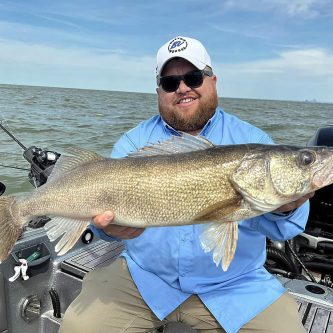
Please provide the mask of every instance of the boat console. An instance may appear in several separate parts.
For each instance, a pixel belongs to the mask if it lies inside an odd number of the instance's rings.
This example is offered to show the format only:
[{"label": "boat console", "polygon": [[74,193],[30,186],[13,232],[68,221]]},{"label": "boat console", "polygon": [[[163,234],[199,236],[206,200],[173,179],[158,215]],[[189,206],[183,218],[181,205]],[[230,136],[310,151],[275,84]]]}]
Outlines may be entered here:
[{"label": "boat console", "polygon": [[[80,292],[83,277],[90,270],[110,264],[119,254],[123,248],[122,243],[115,242],[110,243],[95,239],[87,245],[84,240],[79,242],[71,252],[59,258],[54,251],[54,246],[49,240],[43,229],[28,229],[16,244],[9,258],[1,264],[0,273],[0,333],[33,333],[40,332],[54,333],[58,331],[63,314],[69,305]],[[23,259],[27,260],[28,266],[26,273],[27,278],[23,277],[22,270],[15,279],[16,270],[22,267],[21,263]],[[36,259],[29,261],[33,255]],[[36,253],[40,253],[37,258]]]}]

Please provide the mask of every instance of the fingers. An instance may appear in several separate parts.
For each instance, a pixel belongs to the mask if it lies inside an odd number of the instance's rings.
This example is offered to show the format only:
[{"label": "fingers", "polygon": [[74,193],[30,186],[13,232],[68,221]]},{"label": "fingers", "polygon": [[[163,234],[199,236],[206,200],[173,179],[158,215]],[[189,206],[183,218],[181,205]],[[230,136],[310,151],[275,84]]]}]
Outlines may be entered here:
[{"label": "fingers", "polygon": [[93,224],[98,228],[103,230],[107,235],[121,239],[132,239],[142,234],[145,229],[143,228],[137,228],[122,226],[114,224],[112,224],[112,222],[115,216],[113,212],[111,211],[107,211],[103,213],[98,215],[93,218]]},{"label": "fingers", "polygon": [[275,212],[278,212],[282,213],[291,211],[295,209],[296,207],[295,202],[291,202],[291,203],[286,204],[282,206],[275,210]]},{"label": "fingers", "polygon": [[102,229],[110,224],[114,218],[114,213],[111,211],[107,211],[103,213],[94,217],[93,219],[93,223],[97,228],[101,228]]},{"label": "fingers", "polygon": [[315,192],[312,192],[305,195],[297,200],[284,205],[277,209],[276,212],[288,212],[296,209],[302,205],[306,201],[314,196]]},{"label": "fingers", "polygon": [[303,197],[307,199],[306,200],[311,198],[314,197],[315,193],[316,192],[311,192],[307,194]]},{"label": "fingers", "polygon": [[106,229],[106,231],[104,228],[104,232],[118,238],[123,239],[132,239],[137,237],[142,234],[145,229],[143,228],[123,227],[125,226],[112,225],[111,223]]},{"label": "fingers", "polygon": [[294,202],[293,203],[295,207],[292,209],[295,209],[299,207],[305,202],[309,199],[313,197],[315,193],[316,192],[311,192],[300,198]]}]

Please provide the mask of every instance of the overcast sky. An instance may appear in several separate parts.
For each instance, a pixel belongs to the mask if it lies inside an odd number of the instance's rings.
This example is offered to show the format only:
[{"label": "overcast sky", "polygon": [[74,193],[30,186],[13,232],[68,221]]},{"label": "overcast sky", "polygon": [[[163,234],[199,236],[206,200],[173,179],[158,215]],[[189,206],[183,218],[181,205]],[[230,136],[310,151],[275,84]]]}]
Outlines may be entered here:
[{"label": "overcast sky", "polygon": [[155,58],[157,49],[168,40],[178,35],[197,38],[205,45],[212,59],[213,67],[218,79],[218,91],[220,97],[254,98],[288,100],[314,100],[333,103],[333,0],[228,0],[224,1],[194,0],[124,0],[120,1],[108,0],[1,0],[0,5],[0,83],[82,88],[155,93]]}]

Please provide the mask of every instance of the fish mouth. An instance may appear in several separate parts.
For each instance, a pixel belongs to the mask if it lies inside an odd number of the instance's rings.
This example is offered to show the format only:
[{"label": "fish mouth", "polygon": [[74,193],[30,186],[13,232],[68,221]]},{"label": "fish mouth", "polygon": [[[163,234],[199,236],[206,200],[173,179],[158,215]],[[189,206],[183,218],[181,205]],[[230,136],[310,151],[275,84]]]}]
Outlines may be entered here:
[{"label": "fish mouth", "polygon": [[325,163],[325,165],[314,173],[312,180],[313,185],[318,189],[324,187],[333,183],[333,157],[331,157],[329,162]]},{"label": "fish mouth", "polygon": [[317,189],[327,186],[333,183],[333,159],[331,163],[324,166],[322,168],[315,172],[315,173],[312,180],[313,184],[316,188]]}]

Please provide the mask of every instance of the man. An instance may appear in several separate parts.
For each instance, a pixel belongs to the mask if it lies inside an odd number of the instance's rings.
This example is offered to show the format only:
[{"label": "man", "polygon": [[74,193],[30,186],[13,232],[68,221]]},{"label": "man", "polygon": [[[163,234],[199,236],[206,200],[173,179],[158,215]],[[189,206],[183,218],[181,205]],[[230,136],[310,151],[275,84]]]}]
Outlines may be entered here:
[{"label": "man", "polygon": [[[234,259],[226,272],[215,266],[210,253],[204,253],[199,244],[200,225],[141,229],[112,225],[114,214],[110,211],[95,217],[93,230],[104,240],[125,240],[126,252],[110,266],[88,274],[84,280],[82,292],[67,311],[60,332],[83,333],[130,332],[135,333],[148,332],[168,321],[182,321],[201,332],[305,332],[298,317],[296,302],[288,295],[280,283],[264,269],[266,237],[274,239],[289,239],[303,231],[308,214],[308,196],[286,205],[274,212],[240,222],[238,243]],[[142,123],[122,136],[116,144],[112,153],[113,158],[122,157],[148,144],[164,140],[181,131],[205,137],[215,144],[271,143],[269,136],[259,129],[223,111],[218,105],[216,86],[217,79],[213,72],[210,58],[204,46],[197,40],[185,37],[176,37],[161,47],[157,55],[157,90],[160,114]]]}]

